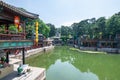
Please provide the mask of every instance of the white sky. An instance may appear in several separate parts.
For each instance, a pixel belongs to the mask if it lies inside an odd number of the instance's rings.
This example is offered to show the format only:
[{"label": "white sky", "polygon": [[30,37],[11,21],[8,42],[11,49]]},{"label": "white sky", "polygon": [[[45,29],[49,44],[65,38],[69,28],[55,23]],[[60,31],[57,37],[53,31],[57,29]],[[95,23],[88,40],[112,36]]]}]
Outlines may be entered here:
[{"label": "white sky", "polygon": [[120,0],[3,0],[6,1],[8,3],[18,7],[21,7],[31,12],[39,14],[40,19],[41,19],[46,23],[51,23],[55,25],[56,27],[60,27],[62,25],[70,25],[74,22],[80,22],[82,20],[95,17],[95,18],[104,17],[102,16],[109,17],[116,13],[120,11]]}]

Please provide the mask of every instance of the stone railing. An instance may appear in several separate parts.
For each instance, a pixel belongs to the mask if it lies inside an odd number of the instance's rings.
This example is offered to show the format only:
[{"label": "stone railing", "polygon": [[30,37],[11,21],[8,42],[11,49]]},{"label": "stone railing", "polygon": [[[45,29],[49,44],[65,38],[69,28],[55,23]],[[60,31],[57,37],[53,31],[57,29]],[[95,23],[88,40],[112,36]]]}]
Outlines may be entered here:
[{"label": "stone railing", "polygon": [[102,51],[106,52],[110,53],[108,52],[113,53],[118,53],[118,49],[116,48],[97,48],[98,51]]},{"label": "stone railing", "polygon": [[92,50],[94,51],[98,48],[94,47],[80,47],[81,50]]}]

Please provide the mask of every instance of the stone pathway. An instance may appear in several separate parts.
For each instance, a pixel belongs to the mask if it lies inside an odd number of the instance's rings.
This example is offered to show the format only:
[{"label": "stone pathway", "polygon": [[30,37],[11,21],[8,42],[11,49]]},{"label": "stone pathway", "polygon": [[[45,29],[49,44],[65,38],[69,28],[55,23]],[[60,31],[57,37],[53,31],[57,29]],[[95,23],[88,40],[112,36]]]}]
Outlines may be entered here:
[{"label": "stone pathway", "polygon": [[[10,64],[13,64],[14,66],[14,71],[12,73],[1,79],[0,80],[45,80],[46,76],[45,72],[45,68],[41,68],[33,67],[29,66],[29,67],[31,70],[32,71],[28,73],[28,71],[26,74],[18,75],[17,70],[17,69],[20,63],[21,65],[22,61],[22,53],[20,53],[17,55],[11,54],[10,57]],[[44,47],[30,50],[26,51],[25,56],[26,57],[28,57],[36,54],[40,54],[40,52],[47,51],[49,51],[53,49],[55,47],[53,46],[46,46],[48,47]]]},{"label": "stone pathway", "polygon": [[45,69],[44,68],[30,67],[28,67],[32,70],[31,71],[24,74],[18,75],[17,70],[18,65],[14,64],[14,72],[13,72],[5,77],[1,79],[0,80],[44,80],[46,76],[45,71]]}]

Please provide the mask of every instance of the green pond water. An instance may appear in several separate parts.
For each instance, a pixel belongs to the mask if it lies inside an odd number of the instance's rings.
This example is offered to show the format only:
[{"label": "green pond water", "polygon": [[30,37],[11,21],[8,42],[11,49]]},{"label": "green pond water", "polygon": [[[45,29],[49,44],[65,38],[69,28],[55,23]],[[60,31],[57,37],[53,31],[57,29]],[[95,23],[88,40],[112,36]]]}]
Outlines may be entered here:
[{"label": "green pond water", "polygon": [[28,58],[27,58],[26,62],[32,66],[41,67],[46,68],[46,80],[120,80],[120,54],[109,54],[90,52],[84,52],[70,47],[64,46],[58,46],[60,47],[55,47],[55,49],[46,53],[44,53],[41,55],[35,55]]}]

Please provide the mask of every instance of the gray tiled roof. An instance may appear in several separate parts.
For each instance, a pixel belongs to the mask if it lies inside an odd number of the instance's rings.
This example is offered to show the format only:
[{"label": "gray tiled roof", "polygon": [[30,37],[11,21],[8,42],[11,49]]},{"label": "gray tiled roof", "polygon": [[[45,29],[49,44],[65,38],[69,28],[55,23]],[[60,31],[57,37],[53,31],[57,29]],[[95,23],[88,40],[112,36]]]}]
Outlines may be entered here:
[{"label": "gray tiled roof", "polygon": [[32,13],[21,9],[19,8],[6,3],[1,0],[0,1],[0,7],[3,7],[4,9],[4,7],[14,12],[26,17],[36,19],[34,18],[38,18],[39,15],[37,14]]}]

